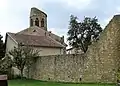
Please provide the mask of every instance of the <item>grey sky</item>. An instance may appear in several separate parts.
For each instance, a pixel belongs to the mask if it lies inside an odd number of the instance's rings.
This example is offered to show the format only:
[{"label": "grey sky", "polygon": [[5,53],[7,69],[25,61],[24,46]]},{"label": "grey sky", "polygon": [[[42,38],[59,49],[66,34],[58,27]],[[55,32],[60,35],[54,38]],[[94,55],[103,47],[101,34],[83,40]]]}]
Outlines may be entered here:
[{"label": "grey sky", "polygon": [[48,16],[48,30],[51,30],[52,32],[57,34],[61,36],[64,35],[66,36],[68,28],[69,20],[69,16],[72,14],[76,16],[81,20],[85,17],[84,16],[94,17],[95,15],[99,20],[100,24],[101,24],[103,28],[113,16],[113,15],[118,14],[120,13],[120,1],[118,0],[0,0],[0,32],[4,37],[6,32],[17,32],[26,28],[29,27],[29,18],[30,8],[32,7],[36,7],[40,9],[41,10],[46,12]]}]

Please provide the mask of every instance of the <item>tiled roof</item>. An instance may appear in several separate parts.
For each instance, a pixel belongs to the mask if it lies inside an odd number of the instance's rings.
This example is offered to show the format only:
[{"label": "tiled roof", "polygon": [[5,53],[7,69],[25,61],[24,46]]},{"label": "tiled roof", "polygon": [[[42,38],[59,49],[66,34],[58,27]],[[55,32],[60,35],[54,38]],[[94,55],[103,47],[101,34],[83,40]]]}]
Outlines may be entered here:
[{"label": "tiled roof", "polygon": [[64,43],[61,43],[61,37],[56,35],[49,31],[46,31],[41,28],[36,26],[31,26],[33,27],[30,27],[19,32],[16,34],[22,34],[29,35],[42,36],[46,36],[51,37],[51,38],[56,40],[56,41],[60,43],[64,46],[68,46]]},{"label": "tiled roof", "polygon": [[48,33],[48,32],[39,27],[35,26],[33,26],[28,28],[27,28],[17,33],[18,34],[33,35],[40,36],[45,36],[45,32]]},{"label": "tiled roof", "polygon": [[10,33],[6,33],[8,34],[18,43],[22,43],[22,45],[30,45],[35,46],[48,47],[54,47],[63,48],[64,46],[55,40],[47,36],[40,36],[30,35],[20,34]]}]

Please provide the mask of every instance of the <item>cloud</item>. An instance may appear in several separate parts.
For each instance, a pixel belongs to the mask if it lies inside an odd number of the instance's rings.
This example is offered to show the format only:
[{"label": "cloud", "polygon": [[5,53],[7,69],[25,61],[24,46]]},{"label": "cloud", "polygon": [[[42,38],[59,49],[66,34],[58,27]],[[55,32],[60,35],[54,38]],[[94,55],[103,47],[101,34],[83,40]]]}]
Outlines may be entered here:
[{"label": "cloud", "polygon": [[65,5],[71,8],[82,9],[84,9],[88,7],[92,0],[60,0],[60,2],[61,2]]},{"label": "cloud", "polygon": [[112,18],[112,16],[106,18],[105,19],[100,21],[101,26],[104,30],[105,27],[109,22]]},{"label": "cloud", "polygon": [[0,0],[0,9],[4,9],[7,8],[8,2],[7,4],[7,0]]},{"label": "cloud", "polygon": [[67,29],[65,27],[64,29],[62,28],[63,29],[57,28],[50,28],[47,30],[52,31],[52,33],[59,35],[60,37],[64,36],[65,42],[67,42]]},{"label": "cloud", "polygon": [[112,17],[114,14],[118,14],[120,11],[120,1],[118,0],[0,0],[0,33],[1,31],[2,35],[5,35],[6,32],[17,32],[26,28],[29,27],[29,20],[30,8],[32,7],[36,7],[46,12],[48,16],[48,26],[49,30],[53,30],[51,31],[61,36],[64,35],[68,34],[67,33],[69,22],[69,18],[71,14],[75,15],[76,16],[81,20],[83,20],[84,16],[87,16],[92,17],[97,16],[98,19],[101,25],[104,27]]},{"label": "cloud", "polygon": [[64,30],[59,28],[49,28],[48,30],[55,34],[57,34],[62,37],[64,34],[66,37],[67,30],[65,28]]}]

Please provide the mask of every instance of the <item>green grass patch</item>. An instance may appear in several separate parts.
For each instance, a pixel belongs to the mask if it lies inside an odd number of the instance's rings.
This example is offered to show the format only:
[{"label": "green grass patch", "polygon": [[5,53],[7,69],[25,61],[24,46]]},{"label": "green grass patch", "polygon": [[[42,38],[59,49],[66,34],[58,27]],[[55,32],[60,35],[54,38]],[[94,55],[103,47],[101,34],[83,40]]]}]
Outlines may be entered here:
[{"label": "green grass patch", "polygon": [[9,80],[8,82],[8,86],[115,86],[115,84],[94,84],[96,83],[92,84],[84,84],[86,83],[82,84],[68,83],[52,82],[50,82],[35,80]]}]

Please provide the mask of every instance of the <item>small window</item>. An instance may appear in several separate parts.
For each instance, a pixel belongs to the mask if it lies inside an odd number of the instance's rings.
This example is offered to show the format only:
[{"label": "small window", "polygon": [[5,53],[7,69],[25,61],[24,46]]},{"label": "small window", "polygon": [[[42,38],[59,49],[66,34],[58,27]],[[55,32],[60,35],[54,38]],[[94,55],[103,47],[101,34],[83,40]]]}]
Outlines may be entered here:
[{"label": "small window", "polygon": [[44,27],[44,19],[42,17],[41,23],[41,27]]},{"label": "small window", "polygon": [[39,27],[39,20],[40,19],[36,18],[35,23],[35,25]]},{"label": "small window", "polygon": [[33,21],[34,20],[30,19],[30,26],[33,26]]},{"label": "small window", "polygon": [[36,32],[36,30],[33,30],[33,32]]}]

